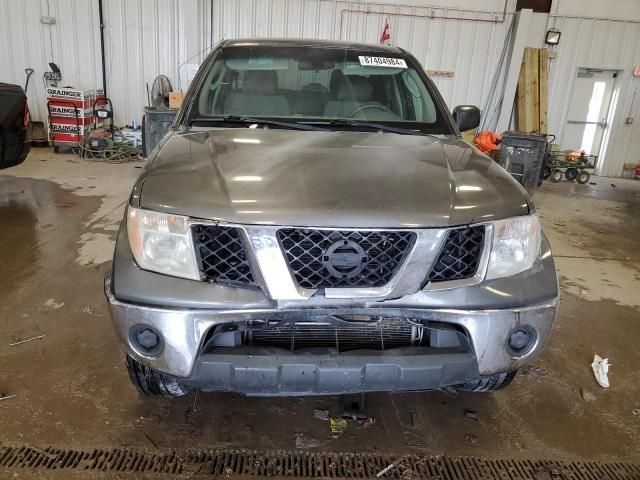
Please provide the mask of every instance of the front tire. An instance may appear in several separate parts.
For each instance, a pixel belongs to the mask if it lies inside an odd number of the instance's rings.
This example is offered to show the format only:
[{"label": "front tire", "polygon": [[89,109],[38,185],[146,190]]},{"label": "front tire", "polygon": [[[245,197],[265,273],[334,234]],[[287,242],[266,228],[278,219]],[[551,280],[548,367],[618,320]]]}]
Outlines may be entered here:
[{"label": "front tire", "polygon": [[562,171],[558,169],[557,169],[552,172],[550,177],[550,181],[554,183],[557,183],[562,181],[563,175]]},{"label": "front tire", "polygon": [[567,168],[564,174],[566,180],[570,181],[574,181],[578,176],[578,169],[576,168],[570,167],[572,168]]},{"label": "front tire", "polygon": [[126,354],[126,365],[130,379],[141,395],[148,396],[161,396],[176,397],[183,396],[190,392],[191,388],[175,377],[163,373],[146,366],[137,361],[130,356]]},{"label": "front tire", "polygon": [[477,381],[468,383],[457,387],[458,390],[472,392],[491,392],[500,390],[508,386],[513,380],[518,372],[516,370],[510,372],[506,372],[484,377]]},{"label": "front tire", "polygon": [[583,171],[579,173],[576,180],[578,184],[585,184],[590,181],[590,176],[589,172],[587,172],[583,170]]}]

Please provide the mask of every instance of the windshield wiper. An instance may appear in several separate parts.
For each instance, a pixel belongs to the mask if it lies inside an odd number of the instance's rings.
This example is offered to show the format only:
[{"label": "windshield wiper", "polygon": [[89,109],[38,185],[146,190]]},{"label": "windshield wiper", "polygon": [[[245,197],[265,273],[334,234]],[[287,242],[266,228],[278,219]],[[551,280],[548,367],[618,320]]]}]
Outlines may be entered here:
[{"label": "windshield wiper", "polygon": [[274,120],[232,115],[228,115],[223,117],[197,117],[189,120],[189,126],[200,123],[202,124],[217,123],[230,123],[254,125],[262,125],[286,128],[300,130],[312,130],[316,131],[325,129],[311,125],[294,122],[283,122]]},{"label": "windshield wiper", "polygon": [[370,128],[382,131],[407,135],[411,135],[434,136],[419,130],[415,130],[389,126],[373,122],[365,122],[348,119],[330,119],[332,120],[323,121],[305,122],[309,124],[319,124],[333,126],[348,126]]}]

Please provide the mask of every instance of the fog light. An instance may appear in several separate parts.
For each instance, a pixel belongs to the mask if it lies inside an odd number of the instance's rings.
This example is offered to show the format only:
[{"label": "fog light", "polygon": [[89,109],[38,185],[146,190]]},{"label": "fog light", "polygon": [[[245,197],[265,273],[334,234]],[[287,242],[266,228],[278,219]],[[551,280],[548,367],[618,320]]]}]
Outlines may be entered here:
[{"label": "fog light", "polygon": [[139,330],[136,334],[136,338],[139,344],[143,347],[147,349],[152,349],[156,347],[159,343],[159,338],[157,334],[150,329],[146,328]]},{"label": "fog light", "polygon": [[510,354],[517,356],[522,356],[530,352],[535,345],[537,337],[537,332],[530,326],[527,325],[516,328],[510,335],[507,341],[507,348]]},{"label": "fog light", "polygon": [[142,354],[148,356],[155,356],[159,354],[162,349],[162,339],[159,333],[147,326],[143,325],[139,325],[132,328],[130,332],[130,339],[133,346],[137,350]]}]

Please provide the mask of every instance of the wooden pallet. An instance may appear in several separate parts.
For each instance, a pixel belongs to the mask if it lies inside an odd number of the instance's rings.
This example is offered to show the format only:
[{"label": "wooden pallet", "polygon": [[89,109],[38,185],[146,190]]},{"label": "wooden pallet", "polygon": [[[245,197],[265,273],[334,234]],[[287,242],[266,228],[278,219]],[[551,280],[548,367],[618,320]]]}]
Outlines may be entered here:
[{"label": "wooden pallet", "polygon": [[532,132],[546,134],[548,126],[547,119],[548,84],[548,53],[546,49],[525,48],[518,84],[516,106],[516,130],[522,132]]}]

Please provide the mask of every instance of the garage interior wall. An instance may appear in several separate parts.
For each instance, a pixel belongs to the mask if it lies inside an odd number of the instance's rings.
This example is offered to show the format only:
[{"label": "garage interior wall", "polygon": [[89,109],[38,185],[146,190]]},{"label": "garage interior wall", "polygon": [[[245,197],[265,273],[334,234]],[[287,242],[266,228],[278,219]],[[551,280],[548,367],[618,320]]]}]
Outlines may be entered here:
[{"label": "garage interior wall", "polygon": [[[560,45],[556,49],[559,56],[552,61],[549,76],[549,111],[548,115],[550,132],[556,133],[561,141],[574,81],[579,67],[622,70],[617,79],[612,108],[616,110],[605,138],[603,154],[597,170],[598,175],[617,177],[621,175],[625,163],[640,163],[640,98],[633,98],[640,96],[640,78],[633,76],[633,67],[640,64],[640,22],[596,19],[560,16],[549,18],[549,27],[553,26],[562,32]],[[627,117],[635,119],[631,125],[624,124]]]},{"label": "garage interior wall", "polygon": [[[401,3],[386,0],[351,2],[330,0],[104,0],[106,57],[109,97],[113,100],[116,124],[121,125],[140,120],[146,100],[146,85],[162,72],[170,78],[175,88],[187,89],[187,64],[200,64],[211,47],[224,38],[255,36],[325,38],[378,43],[385,20],[389,21],[393,43],[409,50],[430,70],[454,72],[453,77],[437,76],[433,78],[450,107],[466,103],[484,106],[505,39],[514,15],[515,0],[507,0],[506,15],[504,0],[405,0]],[[640,145],[640,98],[631,103],[638,80],[631,75],[634,64],[640,64],[640,3],[635,0],[611,0],[605,10],[599,0],[555,0],[551,15],[537,14],[537,24],[558,28],[562,33],[557,57],[550,63],[549,116],[550,131],[561,137],[573,81],[578,67],[613,68],[622,70],[617,98],[618,109],[611,128],[601,175],[620,176],[624,162],[639,162]],[[62,69],[63,84],[84,88],[101,87],[98,1],[94,0],[0,0],[3,15],[0,19],[0,81],[24,84],[24,67],[35,69],[28,92],[34,120],[45,120],[46,112],[42,75],[51,60]],[[531,46],[542,47],[543,29],[533,37]],[[55,17],[55,25],[42,24],[39,17]],[[631,126],[623,122],[628,115],[637,119]]]}]

